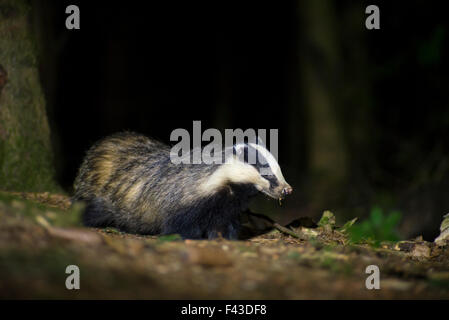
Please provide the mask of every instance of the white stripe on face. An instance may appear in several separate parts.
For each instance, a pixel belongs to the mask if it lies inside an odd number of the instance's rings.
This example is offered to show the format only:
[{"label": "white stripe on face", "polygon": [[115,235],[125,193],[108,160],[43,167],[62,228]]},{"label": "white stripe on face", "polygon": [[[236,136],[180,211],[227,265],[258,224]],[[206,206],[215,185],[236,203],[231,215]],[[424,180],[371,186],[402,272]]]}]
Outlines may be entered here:
[{"label": "white stripe on face", "polygon": [[252,143],[248,143],[254,148],[265,158],[269,165],[271,169],[271,170],[281,184],[286,184],[285,178],[283,176],[280,167],[278,163],[272,154],[264,147],[260,145]]},{"label": "white stripe on face", "polygon": [[212,193],[232,183],[247,183],[252,184],[260,191],[269,189],[270,185],[269,181],[263,178],[260,174],[257,169],[252,166],[241,161],[236,156],[232,156],[209,177],[198,186],[202,194],[207,195]]}]

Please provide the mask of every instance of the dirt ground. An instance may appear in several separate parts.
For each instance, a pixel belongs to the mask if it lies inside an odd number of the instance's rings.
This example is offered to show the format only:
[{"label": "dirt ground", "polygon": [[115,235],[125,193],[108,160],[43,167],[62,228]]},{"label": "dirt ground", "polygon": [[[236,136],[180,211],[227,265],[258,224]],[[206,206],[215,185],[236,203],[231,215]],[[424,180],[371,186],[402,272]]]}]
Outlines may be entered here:
[{"label": "dirt ground", "polygon": [[[80,208],[69,208],[69,198],[63,195],[41,194],[2,194],[0,200],[0,298],[51,298],[88,299],[92,298],[147,299],[409,299],[419,299],[449,298],[449,247],[436,245],[419,239],[394,243],[384,243],[378,248],[365,244],[350,244],[343,233],[321,227],[313,228],[300,227],[295,231],[305,236],[299,239],[275,230],[263,235],[244,241],[229,241],[222,239],[214,241],[181,240],[175,236],[140,236],[121,233],[113,229],[89,229],[78,225]],[[65,285],[67,265],[77,265],[80,271],[80,290],[68,290]],[[380,272],[380,290],[367,290],[365,283],[369,275],[365,271],[368,265],[378,265]]]}]

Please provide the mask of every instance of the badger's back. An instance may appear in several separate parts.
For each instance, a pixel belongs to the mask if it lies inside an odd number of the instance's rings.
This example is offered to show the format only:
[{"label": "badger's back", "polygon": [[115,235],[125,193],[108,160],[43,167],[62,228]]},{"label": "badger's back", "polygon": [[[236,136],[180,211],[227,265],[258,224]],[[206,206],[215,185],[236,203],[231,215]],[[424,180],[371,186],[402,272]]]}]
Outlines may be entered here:
[{"label": "badger's back", "polygon": [[[151,198],[142,198],[144,191],[158,181],[163,174],[163,170],[157,170],[165,167],[164,163],[169,162],[168,147],[161,143],[151,140],[144,136],[126,132],[112,135],[94,144],[87,153],[79,170],[74,187],[75,191],[74,200],[86,201],[87,206],[83,219],[85,224],[98,227],[113,226],[138,232],[144,229],[156,232],[159,227],[159,213]],[[145,215],[146,207],[151,206],[151,215]]]}]

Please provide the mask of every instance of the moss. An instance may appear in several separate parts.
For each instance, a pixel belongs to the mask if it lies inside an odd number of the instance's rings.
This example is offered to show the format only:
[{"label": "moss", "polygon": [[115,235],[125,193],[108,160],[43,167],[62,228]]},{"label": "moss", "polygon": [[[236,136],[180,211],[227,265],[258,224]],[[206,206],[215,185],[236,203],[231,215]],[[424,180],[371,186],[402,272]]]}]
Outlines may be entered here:
[{"label": "moss", "polygon": [[46,223],[53,226],[64,227],[77,226],[81,226],[82,204],[74,204],[69,210],[62,210],[47,206],[43,204],[21,198],[21,197],[0,192],[0,211],[10,213],[13,215],[32,220],[33,222]]},{"label": "moss", "polygon": [[103,229],[103,232],[111,234],[125,234],[116,228],[111,227],[107,227]]},{"label": "moss", "polygon": [[51,148],[50,135],[50,130],[46,113],[45,101],[38,74],[37,49],[29,24],[30,7],[27,1],[21,0],[3,0],[0,5],[0,62],[8,74],[8,81],[0,94],[0,189],[18,191],[60,191],[59,187],[54,180],[53,156]]},{"label": "moss", "polygon": [[[39,252],[38,254],[31,251],[13,249],[4,251],[1,254],[2,258],[0,264],[0,269],[3,274],[7,274],[14,277],[27,276],[34,278],[44,272],[51,278],[57,276],[62,280],[66,277],[65,272],[64,273],[66,266],[79,261],[74,261],[75,256],[69,255],[66,251],[61,248],[50,248]],[[65,282],[59,281],[61,283]]]},{"label": "moss", "polygon": [[172,242],[175,241],[182,241],[182,237],[178,234],[173,234],[169,235],[159,236],[157,239],[158,243]]}]

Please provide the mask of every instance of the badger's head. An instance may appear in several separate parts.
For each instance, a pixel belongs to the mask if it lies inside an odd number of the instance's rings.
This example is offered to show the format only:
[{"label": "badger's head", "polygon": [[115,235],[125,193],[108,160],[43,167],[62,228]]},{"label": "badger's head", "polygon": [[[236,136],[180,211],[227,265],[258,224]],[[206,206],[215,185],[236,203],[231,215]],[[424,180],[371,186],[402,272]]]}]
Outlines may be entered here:
[{"label": "badger's head", "polygon": [[275,158],[266,148],[263,144],[247,143],[239,143],[225,150],[225,163],[218,168],[207,180],[202,186],[206,190],[213,191],[232,184],[239,185],[249,185],[272,198],[277,199],[282,199],[287,195],[291,194],[293,190],[291,186],[286,182],[283,176],[279,165]]}]

